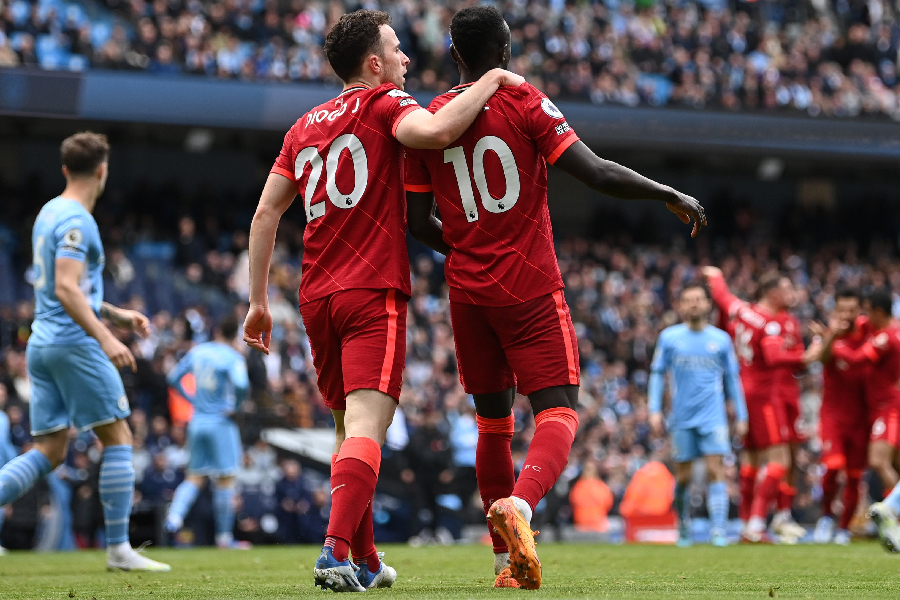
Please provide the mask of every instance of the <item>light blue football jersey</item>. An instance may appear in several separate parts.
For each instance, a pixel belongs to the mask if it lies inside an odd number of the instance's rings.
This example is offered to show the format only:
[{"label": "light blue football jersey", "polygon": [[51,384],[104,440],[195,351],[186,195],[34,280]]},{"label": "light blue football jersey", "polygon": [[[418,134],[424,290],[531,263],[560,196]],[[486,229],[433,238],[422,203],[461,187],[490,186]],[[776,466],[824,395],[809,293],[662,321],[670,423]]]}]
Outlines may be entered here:
[{"label": "light blue football jersey", "polygon": [[[195,410],[194,419],[212,416],[218,417],[233,414],[238,403],[246,396],[249,388],[249,382],[245,357],[228,345],[217,342],[206,342],[193,347],[179,362],[168,375],[167,382],[192,403]],[[195,394],[189,394],[181,385],[182,378],[189,372],[195,374],[196,388]]]},{"label": "light blue football jersey", "polygon": [[105,259],[102,243],[96,222],[91,214],[78,202],[58,196],[43,206],[35,222],[32,235],[34,278],[34,288],[36,303],[35,318],[29,343],[37,345],[73,345],[82,342],[88,335],[66,312],[55,294],[55,262],[57,258],[69,258],[81,261],[84,265],[80,286],[94,312],[99,314],[103,299],[103,282],[102,275]]},{"label": "light blue football jersey", "polygon": [[747,413],[742,387],[739,380],[739,367],[731,339],[725,332],[708,324],[702,331],[694,331],[685,323],[666,328],[659,337],[651,368],[652,372],[648,393],[650,412],[659,412],[661,408],[665,374],[670,373],[671,409],[668,423],[669,429],[694,428],[709,428],[727,425],[725,402],[726,394],[735,404],[737,420],[747,421]]}]

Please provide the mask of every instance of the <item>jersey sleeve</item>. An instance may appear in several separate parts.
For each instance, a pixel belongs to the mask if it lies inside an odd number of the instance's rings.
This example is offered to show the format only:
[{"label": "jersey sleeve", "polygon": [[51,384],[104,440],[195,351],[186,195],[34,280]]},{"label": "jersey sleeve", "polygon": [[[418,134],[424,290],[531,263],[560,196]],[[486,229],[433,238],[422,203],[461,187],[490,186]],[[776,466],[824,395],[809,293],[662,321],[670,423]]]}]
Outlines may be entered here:
[{"label": "jersey sleeve", "polygon": [[431,177],[426,165],[424,151],[406,148],[404,154],[403,167],[404,187],[405,191],[412,192],[432,192],[433,188]]},{"label": "jersey sleeve", "polygon": [[724,358],[725,365],[724,374],[724,385],[726,397],[732,400],[734,404],[737,422],[746,422],[748,419],[748,413],[743,389],[739,375],[740,373],[740,367],[733,344],[726,338],[723,351],[725,355]]},{"label": "jersey sleeve", "polygon": [[713,301],[720,310],[727,315],[729,319],[734,317],[738,309],[748,303],[739,299],[731,293],[723,277],[717,275],[709,279],[710,290]]},{"label": "jersey sleeve", "polygon": [[402,119],[415,110],[423,109],[411,95],[394,86],[385,86],[381,91],[373,95],[372,100],[374,104],[375,112],[379,115],[390,130],[392,135],[396,137],[396,131]]},{"label": "jersey sleeve", "polygon": [[668,358],[669,354],[667,341],[668,337],[665,331],[659,335],[658,342],[651,365],[651,373],[648,385],[648,411],[652,414],[661,412],[665,382],[666,370],[668,366]]},{"label": "jersey sleeve", "polygon": [[524,115],[528,134],[535,142],[539,151],[550,164],[554,164],[561,154],[579,139],[577,135],[567,122],[563,114],[548,97],[534,89],[533,93],[525,100]]},{"label": "jersey sleeve", "polygon": [[182,381],[185,375],[191,370],[192,358],[190,350],[173,368],[169,373],[166,378],[168,385],[177,391],[180,395],[191,401],[193,395],[188,393],[182,385]]},{"label": "jersey sleeve", "polygon": [[271,173],[281,175],[296,183],[296,179],[294,173],[294,161],[292,145],[293,135],[293,128],[285,136],[282,148],[270,172]]},{"label": "jersey sleeve", "polygon": [[248,371],[246,362],[242,356],[238,356],[233,362],[229,374],[231,380],[235,390],[236,401],[241,401],[246,396],[249,389],[249,382]]},{"label": "jersey sleeve", "polygon": [[83,262],[87,261],[88,245],[87,236],[91,235],[91,227],[84,217],[76,215],[62,221],[53,232],[57,241],[55,254],[56,258],[71,258]]},{"label": "jersey sleeve", "polygon": [[762,333],[763,336],[760,341],[764,363],[769,367],[800,368],[804,366],[803,358],[804,350],[802,343],[791,348],[785,348],[785,344],[781,325],[775,321],[769,321],[765,326]]}]

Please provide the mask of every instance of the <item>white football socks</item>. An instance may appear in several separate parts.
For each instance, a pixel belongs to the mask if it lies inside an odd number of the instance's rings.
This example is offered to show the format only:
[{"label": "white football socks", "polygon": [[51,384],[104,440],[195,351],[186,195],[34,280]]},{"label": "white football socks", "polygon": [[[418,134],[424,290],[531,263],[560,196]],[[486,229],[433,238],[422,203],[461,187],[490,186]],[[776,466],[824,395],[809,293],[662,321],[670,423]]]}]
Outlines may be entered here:
[{"label": "white football socks", "polygon": [[530,526],[531,521],[533,516],[533,511],[528,502],[521,498],[512,495],[511,499],[515,507],[522,516]]}]

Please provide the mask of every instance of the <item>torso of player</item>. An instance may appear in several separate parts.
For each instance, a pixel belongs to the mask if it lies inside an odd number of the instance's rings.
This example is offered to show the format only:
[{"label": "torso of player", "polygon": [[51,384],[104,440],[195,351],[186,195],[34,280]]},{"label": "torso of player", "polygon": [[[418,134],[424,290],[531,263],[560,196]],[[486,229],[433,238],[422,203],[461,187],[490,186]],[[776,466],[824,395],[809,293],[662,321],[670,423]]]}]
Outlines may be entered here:
[{"label": "torso of player", "polygon": [[83,261],[84,265],[79,285],[95,313],[99,314],[103,299],[103,284],[102,273],[106,262],[97,224],[91,214],[76,201],[58,197],[44,205],[35,222],[32,235],[35,302],[35,318],[28,344],[41,345],[70,345],[84,342],[89,336],[66,312],[55,293],[55,264],[57,256]]},{"label": "torso of player", "polygon": [[[793,315],[787,311],[779,311],[777,318],[781,331],[781,335],[784,350],[795,350],[804,348],[803,340],[801,336],[801,326],[799,320]],[[796,377],[797,371],[794,367],[783,367],[778,369],[779,373],[778,382],[778,392],[782,401],[795,404],[799,402],[800,390],[799,382]]]},{"label": "torso of player", "polygon": [[337,98],[315,108],[299,119],[286,136],[283,149],[272,170],[293,180],[303,201],[306,221],[300,290],[300,303],[312,301],[345,289],[373,289],[394,288],[410,295],[408,256],[406,244],[406,207],[401,174],[402,146],[393,135],[400,120],[411,111],[420,108],[412,97],[389,83],[372,89],[361,86],[347,89]]},{"label": "torso of player", "polygon": [[234,391],[230,373],[235,367],[246,369],[244,358],[232,348],[224,344],[216,342],[208,342],[200,345],[191,350],[191,370],[195,376],[196,390],[192,403],[195,409],[194,420],[222,416],[229,412],[234,403]]},{"label": "torso of player", "polygon": [[769,401],[777,398],[779,381],[781,376],[780,369],[768,367],[765,363],[762,351],[762,339],[768,335],[780,335],[781,328],[777,315],[773,315],[758,305],[741,304],[731,320],[730,331],[734,337],[736,353],[741,366],[741,378],[748,403],[752,401]]},{"label": "torso of player", "polygon": [[[866,396],[865,389],[869,366],[864,363],[860,365],[852,365],[842,359],[832,359],[823,366],[823,388],[820,414],[825,414],[846,420],[857,420],[864,421],[866,416]],[[851,350],[856,350],[861,347],[867,338],[865,317],[860,317],[853,331],[833,341],[834,349],[845,347]]]},{"label": "torso of player", "polygon": [[[578,139],[556,107],[534,87],[525,84],[517,88],[503,88],[493,95],[469,129],[449,147],[438,151],[408,152],[408,160],[420,160],[426,167],[443,225],[443,238],[453,248],[444,266],[452,301],[489,306],[512,305],[554,292],[563,286],[553,244],[553,235],[547,203],[547,155],[552,160]],[[429,107],[433,113],[464,91],[466,86],[459,86],[435,99]]]},{"label": "torso of player", "polygon": [[900,407],[900,324],[894,321],[888,326],[879,330],[869,330],[867,341],[881,353],[880,359],[866,371],[867,393],[869,406],[877,410],[888,406]]},{"label": "torso of player", "polygon": [[670,425],[674,427],[695,427],[713,424],[727,424],[723,381],[726,365],[726,351],[730,340],[724,331],[708,325],[701,331],[694,331],[684,324],[678,324],[663,331],[669,355],[667,359],[672,395]]}]

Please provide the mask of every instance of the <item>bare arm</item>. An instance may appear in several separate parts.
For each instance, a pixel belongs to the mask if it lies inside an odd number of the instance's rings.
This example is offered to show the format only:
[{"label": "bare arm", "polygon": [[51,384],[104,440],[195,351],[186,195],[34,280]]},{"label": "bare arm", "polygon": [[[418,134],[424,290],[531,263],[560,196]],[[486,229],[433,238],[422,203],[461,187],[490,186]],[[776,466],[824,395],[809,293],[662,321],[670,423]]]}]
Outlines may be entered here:
[{"label": "bare arm", "polygon": [[409,229],[413,237],[433,250],[445,256],[449,254],[451,248],[444,240],[442,236],[442,223],[436,216],[434,211],[435,205],[433,193],[429,192],[407,192],[407,217]]},{"label": "bare arm", "polygon": [[578,141],[565,150],[554,164],[598,192],[622,199],[648,199],[666,202],[669,209],[678,215],[684,223],[689,223],[692,217],[695,221],[692,237],[698,233],[701,225],[707,225],[703,207],[695,199],[668,186],[656,182],[628,168],[611,161],[605,160],[597,156],[582,142]]},{"label": "bare arm", "polygon": [[522,77],[501,69],[492,69],[469,88],[433,114],[426,110],[416,110],[407,115],[397,126],[396,137],[402,144],[410,148],[421,149],[437,149],[444,148],[462,135],[480,113],[490,97],[503,85],[518,86],[526,81]]},{"label": "bare arm", "polygon": [[75,259],[62,257],[55,260],[55,293],[66,313],[90,336],[94,338],[100,343],[101,347],[116,367],[122,367],[129,366],[136,371],[136,362],[130,350],[116,338],[95,313],[79,285],[84,265],[81,261]]},{"label": "bare arm", "polygon": [[251,225],[249,246],[250,296],[250,309],[244,324],[244,341],[251,347],[268,354],[269,336],[265,335],[271,331],[272,322],[268,307],[268,275],[277,231],[281,216],[292,203],[297,194],[294,183],[282,175],[270,174],[267,180]]}]

